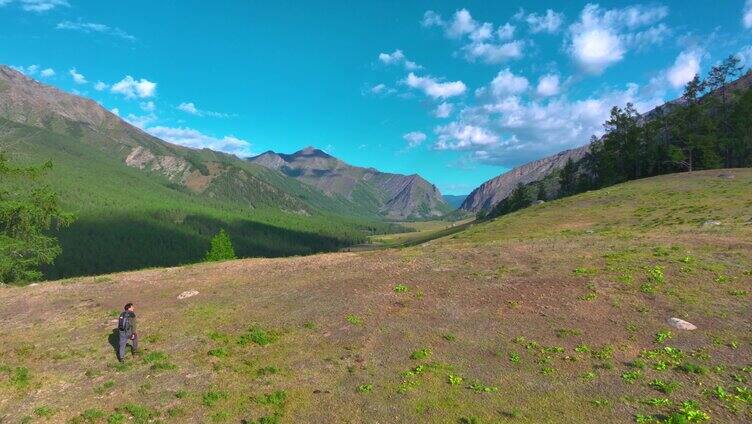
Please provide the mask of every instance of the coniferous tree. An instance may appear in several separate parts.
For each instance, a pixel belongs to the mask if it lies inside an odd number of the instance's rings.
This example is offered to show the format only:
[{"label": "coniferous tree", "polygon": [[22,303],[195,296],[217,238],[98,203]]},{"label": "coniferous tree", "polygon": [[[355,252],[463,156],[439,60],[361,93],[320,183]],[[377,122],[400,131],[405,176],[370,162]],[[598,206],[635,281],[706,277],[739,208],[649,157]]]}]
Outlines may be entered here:
[{"label": "coniferous tree", "polygon": [[11,183],[13,189],[9,191],[0,191],[0,283],[12,283],[33,281],[42,278],[41,266],[51,264],[62,251],[57,239],[48,234],[48,230],[55,230],[70,224],[73,219],[72,215],[63,211],[60,206],[57,194],[48,187],[37,183],[38,178],[53,166],[50,161],[37,168],[17,168],[9,165],[7,158],[0,152],[0,178]]},{"label": "coniferous tree", "polygon": [[229,236],[223,228],[211,239],[211,247],[206,256],[205,260],[210,262],[213,261],[219,261],[237,259]]}]

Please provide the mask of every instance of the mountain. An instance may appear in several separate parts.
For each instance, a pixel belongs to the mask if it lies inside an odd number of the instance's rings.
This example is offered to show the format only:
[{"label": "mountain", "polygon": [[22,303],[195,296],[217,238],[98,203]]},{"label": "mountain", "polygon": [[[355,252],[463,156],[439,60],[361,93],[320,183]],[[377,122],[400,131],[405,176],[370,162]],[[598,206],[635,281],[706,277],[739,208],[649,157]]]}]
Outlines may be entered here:
[{"label": "mountain", "polygon": [[443,199],[452,207],[455,209],[459,208],[467,197],[469,196],[467,195],[443,195]]},{"label": "mountain", "polygon": [[511,194],[518,184],[526,184],[541,180],[555,171],[564,167],[569,159],[576,161],[584,157],[589,150],[589,145],[563,151],[551,156],[533,161],[520,166],[483,183],[469,194],[460,207],[460,209],[471,212],[477,212],[481,210],[489,210],[499,202]]},{"label": "mountain", "polygon": [[381,215],[389,219],[425,218],[440,216],[451,210],[451,206],[447,204],[436,187],[418,175],[404,175],[381,172],[375,169],[352,166],[316,148],[309,147],[292,154],[283,154],[270,151],[249,159],[249,162],[269,168],[319,189],[332,198],[344,199],[366,210],[375,210]]},{"label": "mountain", "polygon": [[[47,278],[55,278],[149,267],[174,265],[200,261],[209,246],[209,239],[221,228],[227,229],[239,256],[283,256],[335,250],[347,245],[363,242],[368,233],[385,231],[391,225],[378,221],[377,213],[365,211],[345,200],[327,196],[321,190],[278,172],[220,152],[192,149],[165,142],[129,124],[91,100],[67,93],[29,78],[9,67],[0,66],[0,148],[12,161],[38,165],[51,159],[54,167],[42,181],[59,193],[63,207],[77,215],[76,223],[57,234],[64,250],[53,266],[45,270]],[[0,190],[7,190],[11,181],[0,181]]]}]

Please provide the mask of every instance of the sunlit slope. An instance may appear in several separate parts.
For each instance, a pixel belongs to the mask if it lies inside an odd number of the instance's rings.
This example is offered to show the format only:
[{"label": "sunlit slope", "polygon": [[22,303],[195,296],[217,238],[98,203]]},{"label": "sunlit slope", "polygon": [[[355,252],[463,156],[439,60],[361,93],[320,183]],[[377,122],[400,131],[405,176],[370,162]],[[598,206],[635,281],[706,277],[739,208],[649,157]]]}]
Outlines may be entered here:
[{"label": "sunlit slope", "polygon": [[[752,348],[750,293],[752,289],[752,170],[728,170],[666,176],[643,180],[536,206],[419,246],[361,253],[342,253],[283,259],[259,259],[126,273],[0,290],[0,414],[6,421],[99,422],[148,422],[149,418],[169,422],[440,422],[611,423],[706,414],[715,422],[749,422]],[[108,340],[118,308],[128,300],[136,302],[143,353],[118,367]],[[679,330],[666,323],[673,316],[698,326],[694,331]],[[178,295],[191,289],[200,293],[179,301]]]}]

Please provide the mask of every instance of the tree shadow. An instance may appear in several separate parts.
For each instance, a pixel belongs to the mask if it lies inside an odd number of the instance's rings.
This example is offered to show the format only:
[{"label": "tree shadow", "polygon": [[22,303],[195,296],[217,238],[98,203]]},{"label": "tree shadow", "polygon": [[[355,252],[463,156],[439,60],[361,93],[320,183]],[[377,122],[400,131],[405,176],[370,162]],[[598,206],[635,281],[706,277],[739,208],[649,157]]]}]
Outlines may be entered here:
[{"label": "tree shadow", "polygon": [[109,344],[113,347],[114,353],[116,357],[118,356],[119,340],[119,333],[117,328],[116,328],[112,330],[112,331],[108,336],[108,340]]}]

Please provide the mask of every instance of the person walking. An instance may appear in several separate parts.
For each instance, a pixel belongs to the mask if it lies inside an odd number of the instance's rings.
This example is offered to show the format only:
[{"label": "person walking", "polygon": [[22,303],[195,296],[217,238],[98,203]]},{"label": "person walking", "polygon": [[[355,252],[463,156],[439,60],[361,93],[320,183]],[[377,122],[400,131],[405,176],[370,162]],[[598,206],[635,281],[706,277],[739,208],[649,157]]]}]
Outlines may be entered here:
[{"label": "person walking", "polygon": [[134,311],[134,306],[132,303],[128,303],[124,306],[124,310],[120,315],[118,321],[118,330],[119,338],[118,351],[117,353],[119,362],[123,363],[125,358],[125,352],[127,344],[130,342],[132,355],[136,353],[138,345],[138,339],[136,331],[136,315]]}]

